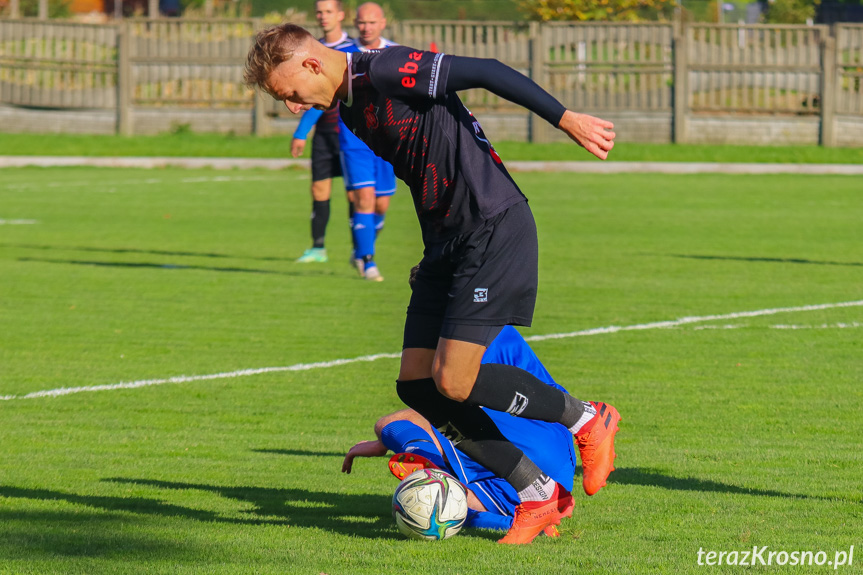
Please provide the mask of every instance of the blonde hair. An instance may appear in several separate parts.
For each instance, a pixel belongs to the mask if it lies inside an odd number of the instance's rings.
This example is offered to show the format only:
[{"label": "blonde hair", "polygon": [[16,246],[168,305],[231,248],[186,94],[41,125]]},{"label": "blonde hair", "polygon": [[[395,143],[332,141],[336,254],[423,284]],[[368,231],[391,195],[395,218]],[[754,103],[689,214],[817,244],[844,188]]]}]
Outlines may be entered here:
[{"label": "blonde hair", "polygon": [[296,50],[305,45],[309,40],[314,41],[313,36],[305,29],[294,24],[286,23],[265,29],[257,33],[254,43],[249,52],[244,71],[244,83],[251,87],[257,86],[266,90],[269,77],[276,67],[292,58]]}]

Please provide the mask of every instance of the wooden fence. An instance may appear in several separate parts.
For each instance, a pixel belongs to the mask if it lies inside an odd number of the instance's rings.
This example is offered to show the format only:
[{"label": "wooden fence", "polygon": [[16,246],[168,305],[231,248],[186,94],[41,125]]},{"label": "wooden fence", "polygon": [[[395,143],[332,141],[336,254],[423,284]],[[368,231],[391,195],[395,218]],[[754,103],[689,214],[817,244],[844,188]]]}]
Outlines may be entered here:
[{"label": "wooden fence", "polygon": [[[600,23],[424,22],[403,21],[389,26],[387,36],[400,43],[426,49],[433,44],[443,53],[496,58],[532,77],[569,107],[600,114],[615,111],[673,115],[675,140],[685,142],[687,121],[700,114],[820,116],[822,123],[822,142],[831,146],[834,115],[863,116],[863,25],[807,26]],[[118,132],[131,134],[134,111],[161,108],[254,110],[258,130],[263,132],[270,117],[285,112],[276,102],[259,97],[242,85],[242,69],[252,35],[262,24],[255,20],[229,20],[133,19],[106,26],[22,19],[0,21],[0,104],[52,108],[116,110]],[[474,110],[515,113],[517,107],[482,90],[464,94],[465,103]],[[548,127],[540,121],[530,123],[530,137],[539,141],[548,139]]]}]

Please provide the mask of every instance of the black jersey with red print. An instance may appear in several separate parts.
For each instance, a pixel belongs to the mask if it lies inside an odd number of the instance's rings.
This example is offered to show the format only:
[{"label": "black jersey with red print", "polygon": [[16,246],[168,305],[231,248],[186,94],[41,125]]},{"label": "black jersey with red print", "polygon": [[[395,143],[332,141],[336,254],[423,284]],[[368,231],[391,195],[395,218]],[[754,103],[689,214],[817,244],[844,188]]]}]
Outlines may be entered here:
[{"label": "black jersey with red print", "polygon": [[348,101],[340,105],[340,114],[346,125],[379,156],[393,164],[396,175],[410,186],[425,243],[445,240],[466,232],[513,205],[526,200],[484,134],[479,123],[462,103],[455,92],[447,93],[447,78],[451,56],[404,47],[392,47],[385,50],[350,54]]},{"label": "black jersey with red print", "polygon": [[338,133],[339,125],[338,119],[339,117],[337,109],[332,109],[324,112],[316,123],[316,131],[323,133]]}]

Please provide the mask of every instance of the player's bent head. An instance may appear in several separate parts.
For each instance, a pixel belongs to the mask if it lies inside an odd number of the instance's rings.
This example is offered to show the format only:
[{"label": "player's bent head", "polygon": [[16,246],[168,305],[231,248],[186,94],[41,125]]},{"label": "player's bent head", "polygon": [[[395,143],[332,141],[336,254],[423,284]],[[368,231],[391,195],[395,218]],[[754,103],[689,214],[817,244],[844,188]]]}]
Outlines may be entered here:
[{"label": "player's bent head", "polygon": [[266,90],[269,77],[279,65],[290,60],[298,52],[305,50],[315,39],[308,31],[301,27],[290,23],[285,23],[262,30],[256,35],[254,43],[249,52],[244,72],[244,80],[247,86],[257,86]]}]

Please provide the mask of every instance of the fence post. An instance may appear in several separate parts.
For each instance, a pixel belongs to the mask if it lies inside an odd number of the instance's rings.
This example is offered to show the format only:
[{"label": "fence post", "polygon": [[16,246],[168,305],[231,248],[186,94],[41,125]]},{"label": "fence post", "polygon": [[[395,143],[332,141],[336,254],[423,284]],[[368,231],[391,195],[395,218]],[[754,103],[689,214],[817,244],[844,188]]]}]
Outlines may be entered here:
[{"label": "fence post", "polygon": [[836,146],[835,129],[835,108],[837,95],[836,82],[838,64],[836,54],[836,41],[831,29],[831,34],[825,36],[822,41],[821,60],[821,89],[820,99],[821,117],[820,144],[825,147],[832,147]]},{"label": "fence post", "polygon": [[20,0],[11,0],[9,6],[9,18],[16,19],[20,17]]},{"label": "fence post", "polygon": [[131,106],[132,86],[130,52],[131,40],[128,22],[123,21],[117,25],[117,116],[116,129],[118,134],[124,136],[132,136]]},{"label": "fence post", "polygon": [[687,40],[689,27],[685,22],[681,21],[673,41],[674,81],[673,104],[673,142],[679,144],[686,143],[688,138],[688,128],[687,124],[688,110],[688,44]]},{"label": "fence post", "polygon": [[267,101],[264,99],[268,96],[264,91],[257,87],[255,89],[253,112],[253,123],[252,130],[254,135],[259,136],[265,136],[269,135],[269,128],[266,110]]},{"label": "fence post", "polygon": [[[529,40],[530,52],[529,77],[540,86],[544,86],[544,63],[546,58],[544,46],[542,25],[538,22],[532,21],[529,25]],[[547,140],[546,133],[546,123],[534,114],[529,112],[528,119],[528,138],[530,143],[543,142]]]}]

